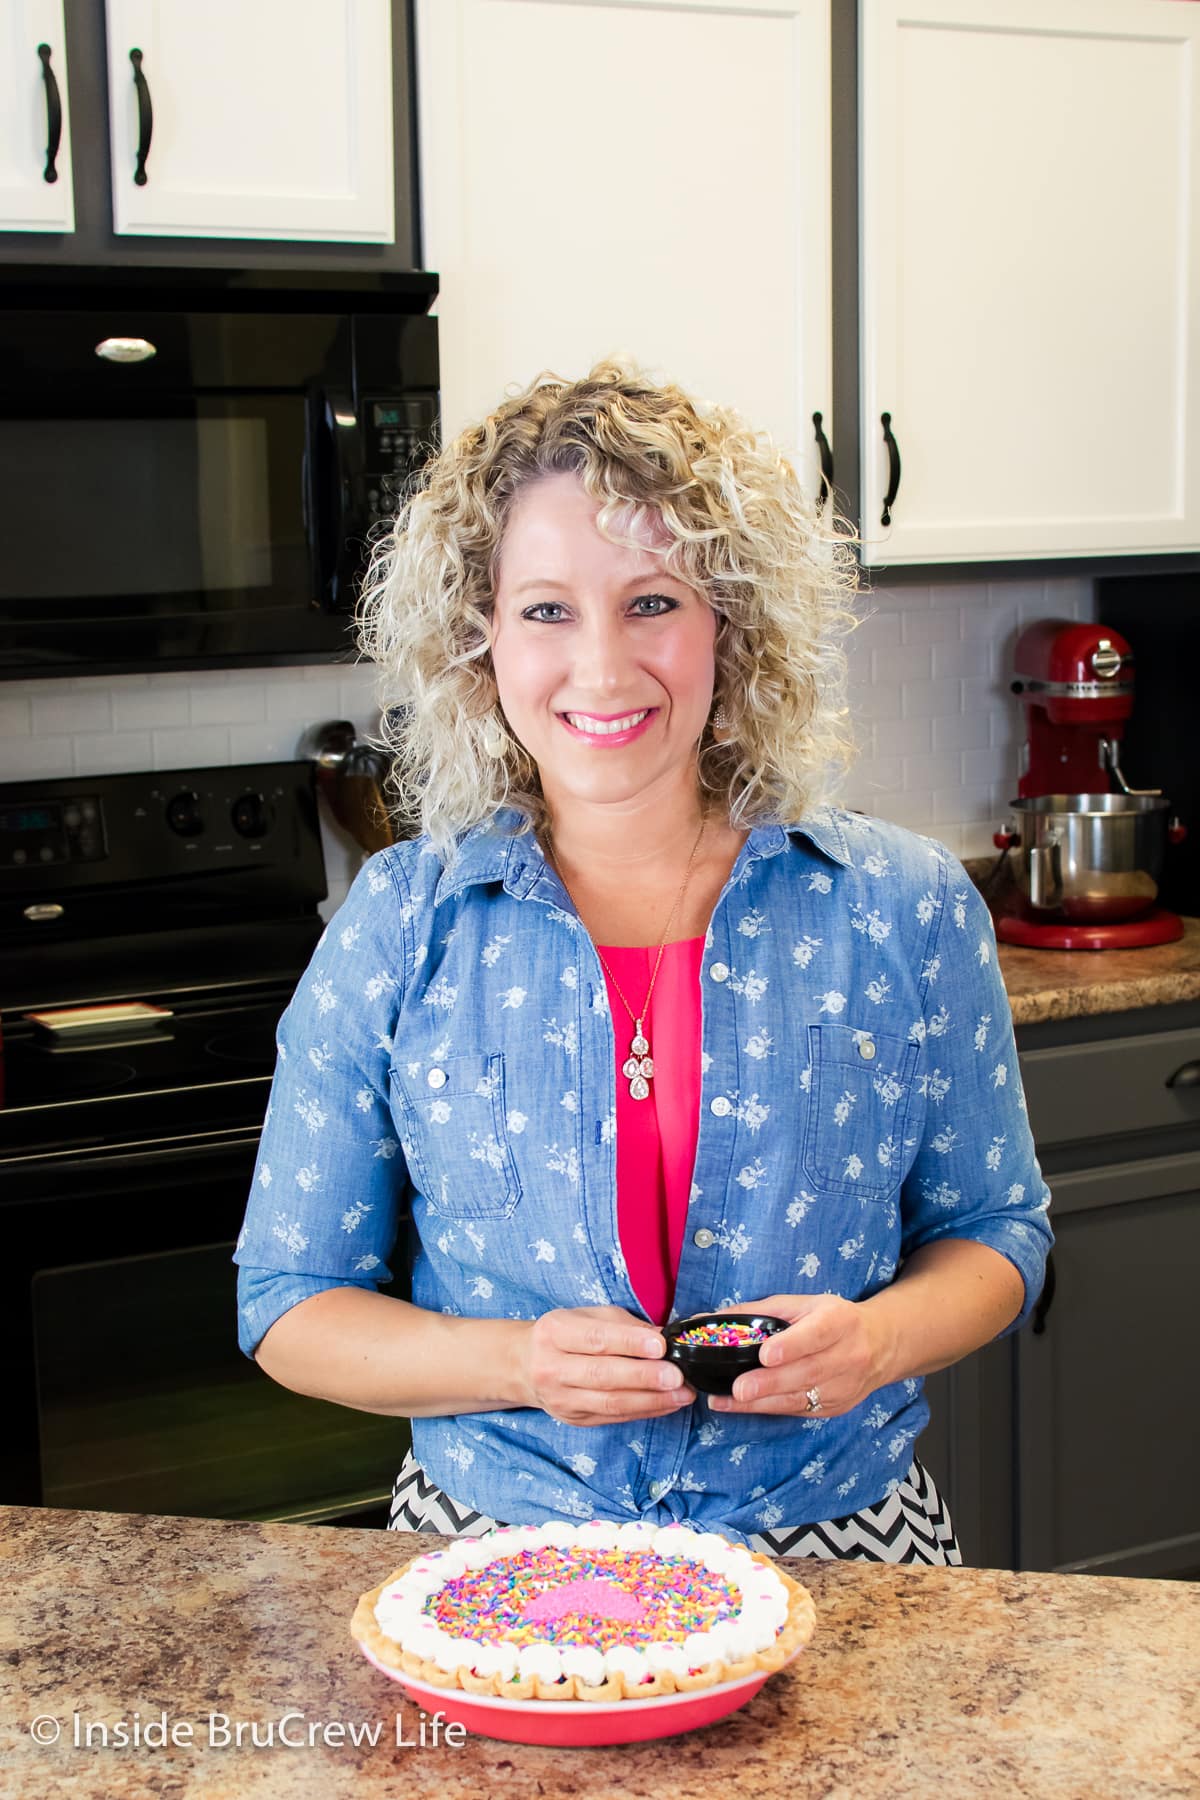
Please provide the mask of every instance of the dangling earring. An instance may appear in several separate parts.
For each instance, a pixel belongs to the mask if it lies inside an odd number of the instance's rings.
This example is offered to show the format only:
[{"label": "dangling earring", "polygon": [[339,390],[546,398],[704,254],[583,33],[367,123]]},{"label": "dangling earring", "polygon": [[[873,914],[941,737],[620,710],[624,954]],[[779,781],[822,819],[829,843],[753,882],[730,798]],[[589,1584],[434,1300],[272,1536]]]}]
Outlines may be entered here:
[{"label": "dangling earring", "polygon": [[498,760],[505,756],[508,746],[507,737],[498,724],[493,714],[488,720],[483,733],[482,746],[485,754],[491,758]]},{"label": "dangling earring", "polygon": [[723,701],[719,701],[710,720],[714,739],[718,742],[725,742],[729,732],[730,721]]}]

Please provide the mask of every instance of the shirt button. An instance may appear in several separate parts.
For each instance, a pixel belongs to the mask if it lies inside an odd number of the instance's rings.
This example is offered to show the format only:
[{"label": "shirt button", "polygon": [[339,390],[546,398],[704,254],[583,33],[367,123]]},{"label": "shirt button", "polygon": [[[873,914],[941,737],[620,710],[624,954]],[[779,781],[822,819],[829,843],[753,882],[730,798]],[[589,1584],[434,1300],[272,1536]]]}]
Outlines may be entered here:
[{"label": "shirt button", "polygon": [[703,1250],[710,1248],[716,1241],[714,1233],[706,1228],[701,1228],[695,1232],[693,1239],[695,1246]]},{"label": "shirt button", "polygon": [[667,1483],[661,1480],[656,1479],[650,1483],[649,1489],[649,1493],[652,1500],[657,1501],[661,1498],[667,1488]]},{"label": "shirt button", "polygon": [[873,1060],[877,1053],[877,1048],[874,1042],[867,1037],[859,1041],[858,1047],[860,1056],[866,1060]]},{"label": "shirt button", "polygon": [[721,1117],[729,1115],[732,1111],[732,1103],[725,1095],[717,1095],[710,1103],[710,1112],[716,1116]]},{"label": "shirt button", "polygon": [[713,980],[719,983],[727,980],[730,972],[728,966],[718,960],[710,966],[709,973]]},{"label": "shirt button", "polygon": [[448,1078],[445,1070],[435,1067],[428,1072],[427,1079],[429,1086],[435,1089],[439,1089],[445,1085]]}]

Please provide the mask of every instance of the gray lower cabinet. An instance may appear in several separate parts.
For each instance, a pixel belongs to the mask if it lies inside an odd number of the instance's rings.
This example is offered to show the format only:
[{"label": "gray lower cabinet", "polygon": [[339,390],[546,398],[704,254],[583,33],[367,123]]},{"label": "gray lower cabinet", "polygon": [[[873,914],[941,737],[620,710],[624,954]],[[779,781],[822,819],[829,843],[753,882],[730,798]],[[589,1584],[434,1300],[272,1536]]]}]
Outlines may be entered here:
[{"label": "gray lower cabinet", "polygon": [[926,1381],[933,1417],[919,1450],[950,1502],[966,1562],[977,1566],[1200,1579],[1200,1155],[1200,1007],[1192,1003],[1026,1028],[1017,1033],[1030,1119],[1050,1190],[1056,1242],[1050,1276],[1033,1320],[1022,1330]]},{"label": "gray lower cabinet", "polygon": [[1144,1159],[1051,1177],[1056,1244],[1053,1254],[1055,1283],[1041,1334],[1024,1331],[1016,1337],[1017,1559],[1022,1568],[1140,1576],[1200,1576],[1200,1434],[1196,1384],[1200,1371],[1197,1288],[1200,1271],[1200,1152]]}]

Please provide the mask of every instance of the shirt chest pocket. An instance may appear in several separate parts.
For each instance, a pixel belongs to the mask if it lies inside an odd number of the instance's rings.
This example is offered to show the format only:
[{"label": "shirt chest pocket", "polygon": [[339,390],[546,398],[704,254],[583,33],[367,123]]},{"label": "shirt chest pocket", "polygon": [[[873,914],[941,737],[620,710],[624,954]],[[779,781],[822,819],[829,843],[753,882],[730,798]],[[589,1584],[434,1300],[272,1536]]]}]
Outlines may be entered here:
[{"label": "shirt chest pocket", "polygon": [[905,1040],[837,1023],[808,1026],[810,1079],[809,1102],[802,1157],[805,1175],[818,1195],[881,1201],[896,1193],[905,1167],[904,1136],[919,1045]]},{"label": "shirt chest pocket", "polygon": [[391,1089],[404,1152],[413,1181],[441,1216],[451,1219],[510,1217],[522,1194],[505,1127],[504,1058],[501,1053],[448,1057],[413,1074],[395,1066],[390,1069]]}]

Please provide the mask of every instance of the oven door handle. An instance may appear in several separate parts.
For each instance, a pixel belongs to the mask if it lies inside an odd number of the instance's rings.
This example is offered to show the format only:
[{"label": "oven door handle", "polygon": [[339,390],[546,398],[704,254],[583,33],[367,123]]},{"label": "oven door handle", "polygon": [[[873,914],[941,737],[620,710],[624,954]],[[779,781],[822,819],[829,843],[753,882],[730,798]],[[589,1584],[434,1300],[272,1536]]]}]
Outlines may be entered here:
[{"label": "oven door handle", "polygon": [[310,427],[304,473],[305,519],[314,565],[320,606],[325,612],[349,614],[354,606],[353,580],[361,561],[361,545],[355,550],[354,540],[365,535],[362,430],[349,392],[331,387],[313,395],[310,407]]},{"label": "oven door handle", "polygon": [[54,1151],[40,1150],[34,1153],[0,1158],[0,1171],[20,1172],[21,1168],[57,1166],[85,1172],[89,1169],[140,1168],[165,1161],[256,1149],[262,1133],[259,1127],[237,1126],[208,1131],[97,1144],[78,1145]]}]

